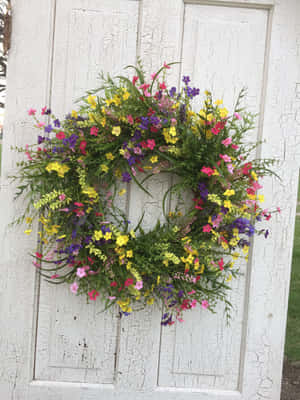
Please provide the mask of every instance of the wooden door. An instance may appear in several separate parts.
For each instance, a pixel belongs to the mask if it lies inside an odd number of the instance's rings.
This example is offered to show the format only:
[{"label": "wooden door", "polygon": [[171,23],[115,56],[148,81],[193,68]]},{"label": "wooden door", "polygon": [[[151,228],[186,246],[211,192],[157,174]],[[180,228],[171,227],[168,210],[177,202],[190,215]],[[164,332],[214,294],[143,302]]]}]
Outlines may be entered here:
[{"label": "wooden door", "polygon": [[[0,356],[0,397],[21,400],[94,400],[98,399],[183,400],[279,399],[297,186],[298,167],[300,85],[299,62],[299,25],[300,5],[297,0],[274,1],[270,0],[113,0],[28,0],[14,2],[12,47],[9,59],[8,94],[5,127],[0,199],[1,203]],[[241,87],[248,86],[247,107],[259,114],[257,128],[249,139],[264,139],[268,142],[260,148],[258,156],[278,158],[277,170],[283,181],[265,180],[266,206],[277,205],[284,211],[271,222],[271,235],[267,241],[256,239],[247,265],[241,265],[242,277],[232,285],[231,301],[235,304],[231,326],[226,326],[221,307],[215,316],[197,308],[186,314],[184,324],[161,328],[159,309],[149,309],[120,320],[116,309],[103,314],[99,303],[87,305],[84,299],[69,294],[67,288],[49,286],[35,275],[28,252],[35,242],[34,236],[24,238],[23,229],[13,230],[6,226],[22,210],[22,204],[12,201],[14,188],[7,180],[7,175],[13,171],[18,156],[9,150],[11,145],[30,143],[37,136],[26,116],[26,108],[47,104],[60,117],[72,108],[72,103],[88,89],[95,87],[100,70],[118,74],[124,66],[135,63],[140,55],[149,74],[155,71],[165,61],[183,61],[171,69],[169,82],[179,86],[182,74],[189,75],[202,91],[210,88],[230,109]],[[133,185],[124,204],[133,224],[145,210],[144,228],[150,227],[161,215],[162,194],[169,184],[169,178],[149,181],[149,189],[156,195],[151,200]]]}]

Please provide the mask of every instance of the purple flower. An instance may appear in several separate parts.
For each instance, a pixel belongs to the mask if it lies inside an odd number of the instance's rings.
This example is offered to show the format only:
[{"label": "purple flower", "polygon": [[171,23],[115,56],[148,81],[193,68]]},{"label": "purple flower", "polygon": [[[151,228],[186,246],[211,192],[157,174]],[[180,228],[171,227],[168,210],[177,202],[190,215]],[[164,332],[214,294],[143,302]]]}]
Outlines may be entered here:
[{"label": "purple flower", "polygon": [[176,93],[176,87],[172,87],[169,92],[170,96],[170,97],[174,97],[174,96]]},{"label": "purple flower", "polygon": [[131,179],[131,175],[127,172],[123,172],[122,175],[122,181],[125,182],[130,182],[132,178]]},{"label": "purple flower", "polygon": [[53,129],[52,125],[50,124],[48,125],[44,128],[44,130],[46,133],[50,133]]},{"label": "purple flower", "polygon": [[205,184],[200,182],[198,185],[198,190],[199,188],[201,198],[204,200],[206,200],[208,196],[209,191],[208,190]]},{"label": "purple flower", "polygon": [[38,144],[40,144],[44,142],[45,141],[45,137],[43,137],[39,135],[38,138]]},{"label": "purple flower", "polygon": [[269,234],[269,230],[267,229],[264,234],[264,237],[267,238]]},{"label": "purple flower", "polygon": [[52,122],[54,122],[54,126],[56,127],[60,127],[61,125],[59,119],[56,119]]},{"label": "purple flower", "polygon": [[179,119],[181,123],[182,121],[182,123],[186,121],[186,106],[185,104],[181,104],[179,110]]},{"label": "purple flower", "polygon": [[51,109],[49,108],[45,111],[45,115],[50,115],[51,113]]},{"label": "purple flower", "polygon": [[136,163],[136,158],[132,156],[128,159],[128,164],[131,166]]},{"label": "purple flower", "polygon": [[188,76],[183,76],[183,77],[182,81],[187,85],[190,81],[190,77]]}]

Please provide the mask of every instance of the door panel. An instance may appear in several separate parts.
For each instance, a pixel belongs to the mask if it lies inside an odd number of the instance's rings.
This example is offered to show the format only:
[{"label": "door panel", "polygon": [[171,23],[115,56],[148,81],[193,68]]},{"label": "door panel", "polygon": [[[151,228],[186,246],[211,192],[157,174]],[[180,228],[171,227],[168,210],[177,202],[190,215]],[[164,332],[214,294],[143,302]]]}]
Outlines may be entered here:
[{"label": "door panel", "polygon": [[[8,328],[0,323],[0,395],[17,400],[97,400],[101,398],[120,400],[230,400],[279,399],[292,237],[296,199],[297,168],[296,147],[300,132],[296,123],[300,76],[297,68],[297,41],[300,37],[299,26],[295,16],[300,12],[300,4],[295,0],[276,2],[269,0],[113,0],[48,0],[41,7],[36,0],[28,0],[25,5],[15,1],[15,21],[8,82],[8,110],[4,138],[4,152],[3,176],[11,172],[17,157],[9,151],[9,145],[24,145],[37,135],[24,120],[24,109],[46,102],[60,118],[68,112],[76,99],[99,84],[97,77],[101,69],[117,75],[127,64],[135,64],[139,55],[149,76],[165,61],[183,61],[168,70],[168,83],[180,86],[181,74],[189,75],[202,91],[209,88],[230,110],[241,87],[248,86],[247,108],[260,113],[256,128],[249,136],[249,140],[268,137],[268,145],[263,147],[263,154],[280,159],[277,171],[283,178],[281,183],[270,179],[265,182],[266,207],[275,203],[283,208],[283,216],[271,222],[272,233],[268,241],[256,240],[248,265],[241,264],[241,277],[233,283],[230,299],[234,306],[231,325],[227,327],[221,305],[215,315],[197,309],[185,314],[185,323],[170,327],[160,327],[161,310],[155,307],[140,311],[130,317],[119,319],[117,308],[102,314],[100,302],[87,305],[84,299],[70,294],[65,286],[53,287],[36,278],[26,251],[32,243],[20,233],[9,233],[1,226],[3,279],[0,283],[1,312]],[[154,198],[147,196],[132,184],[119,205],[128,212],[128,218],[134,226],[145,210],[144,229],[152,228],[159,217],[163,221],[161,205],[163,192],[174,182],[174,178],[155,176],[146,183]],[[13,187],[1,186],[1,216],[6,225],[23,205],[12,203]],[[39,32],[33,30],[35,19],[39,25]],[[31,50],[30,58],[23,49]],[[38,67],[32,60],[40,60]],[[21,245],[16,251],[16,242]]]}]

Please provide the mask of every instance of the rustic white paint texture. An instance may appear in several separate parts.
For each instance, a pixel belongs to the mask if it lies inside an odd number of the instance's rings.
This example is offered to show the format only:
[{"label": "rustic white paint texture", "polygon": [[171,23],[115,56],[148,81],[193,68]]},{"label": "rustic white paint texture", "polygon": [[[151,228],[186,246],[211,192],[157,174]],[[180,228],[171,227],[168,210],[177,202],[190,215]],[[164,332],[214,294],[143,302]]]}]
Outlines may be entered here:
[{"label": "rustic white paint texture", "polygon": [[[13,33],[8,72],[8,91],[0,197],[1,211],[0,241],[1,245],[0,316],[0,398],[19,400],[97,400],[101,398],[109,400],[203,400],[279,400],[296,198],[300,150],[300,59],[300,3],[296,0],[187,0],[49,0],[15,1],[13,5]],[[125,65],[135,63],[137,56],[141,56],[148,74],[154,71],[165,61],[183,61],[168,71],[168,81],[178,87],[181,73],[189,74],[202,90],[210,89],[231,108],[240,88],[247,85],[249,94],[244,103],[252,110],[260,113],[256,128],[249,137],[249,141],[260,137],[267,140],[257,154],[279,159],[276,169],[283,180],[265,179],[266,206],[280,206],[283,211],[270,222],[271,235],[268,240],[256,238],[248,265],[241,265],[243,276],[232,284],[231,300],[234,305],[231,327],[226,326],[221,307],[215,316],[199,309],[187,314],[184,324],[165,329],[160,326],[161,310],[153,307],[120,321],[116,308],[103,315],[100,303],[87,305],[84,299],[75,297],[64,287],[50,286],[36,277],[28,252],[35,243],[35,237],[24,237],[22,228],[8,230],[7,224],[22,211],[22,204],[12,201],[14,188],[6,178],[14,169],[18,156],[9,150],[11,145],[21,145],[35,140],[36,136],[26,115],[26,108],[50,104],[56,114],[61,117],[72,108],[73,101],[98,84],[97,75],[102,70],[118,74]],[[128,186],[128,194],[120,202],[133,226],[145,210],[143,226],[147,229],[163,218],[161,204],[163,192],[175,181],[170,177],[157,176],[146,183],[154,197],[148,197],[133,185]]]}]

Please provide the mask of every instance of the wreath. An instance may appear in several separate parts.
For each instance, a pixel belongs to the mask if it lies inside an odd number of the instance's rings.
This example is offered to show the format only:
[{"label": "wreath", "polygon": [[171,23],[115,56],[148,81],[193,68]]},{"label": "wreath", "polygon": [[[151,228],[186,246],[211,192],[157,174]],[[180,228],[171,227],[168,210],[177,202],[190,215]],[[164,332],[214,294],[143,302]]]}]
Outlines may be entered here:
[{"label": "wreath", "polygon": [[[16,222],[21,223],[25,220],[28,225],[24,233],[31,234],[34,221],[39,220],[38,249],[32,253],[34,265],[43,277],[53,283],[67,283],[72,293],[87,296],[88,301],[104,300],[105,309],[116,304],[120,307],[120,315],[128,315],[140,308],[150,306],[155,302],[163,304],[162,325],[171,325],[177,320],[182,321],[182,313],[197,306],[213,311],[218,301],[224,301],[226,314],[230,316],[231,305],[227,297],[230,286],[229,281],[240,274],[236,261],[247,258],[252,236],[256,233],[268,236],[268,230],[255,228],[256,221],[271,219],[271,212],[262,208],[263,195],[256,193],[261,187],[259,179],[273,172],[269,169],[274,160],[253,158],[253,151],[259,143],[250,143],[244,139],[249,130],[253,129],[255,116],[240,107],[246,90],[241,91],[232,114],[223,106],[222,100],[214,101],[209,90],[203,93],[203,105],[199,112],[192,111],[192,99],[200,94],[199,88],[192,87],[188,76],[183,76],[181,89],[167,87],[166,76],[171,64],[165,64],[147,80],[141,64],[126,67],[133,68],[135,75],[130,79],[125,76],[112,77],[101,75],[102,86],[83,97],[77,111],[73,111],[63,119],[57,119],[47,107],[42,108],[41,117],[37,118],[37,111],[31,108],[27,113],[35,119],[35,125],[40,131],[37,143],[16,150],[25,152],[28,160],[18,163],[18,173],[13,177],[19,180],[16,196],[25,196],[27,203],[26,211]],[[132,226],[118,199],[126,194],[131,185],[136,185],[150,196],[145,183],[154,176],[163,173],[176,177],[164,195],[162,207],[165,217],[148,231],[143,231],[143,213],[137,226]],[[167,210],[171,198],[172,209]]]}]

